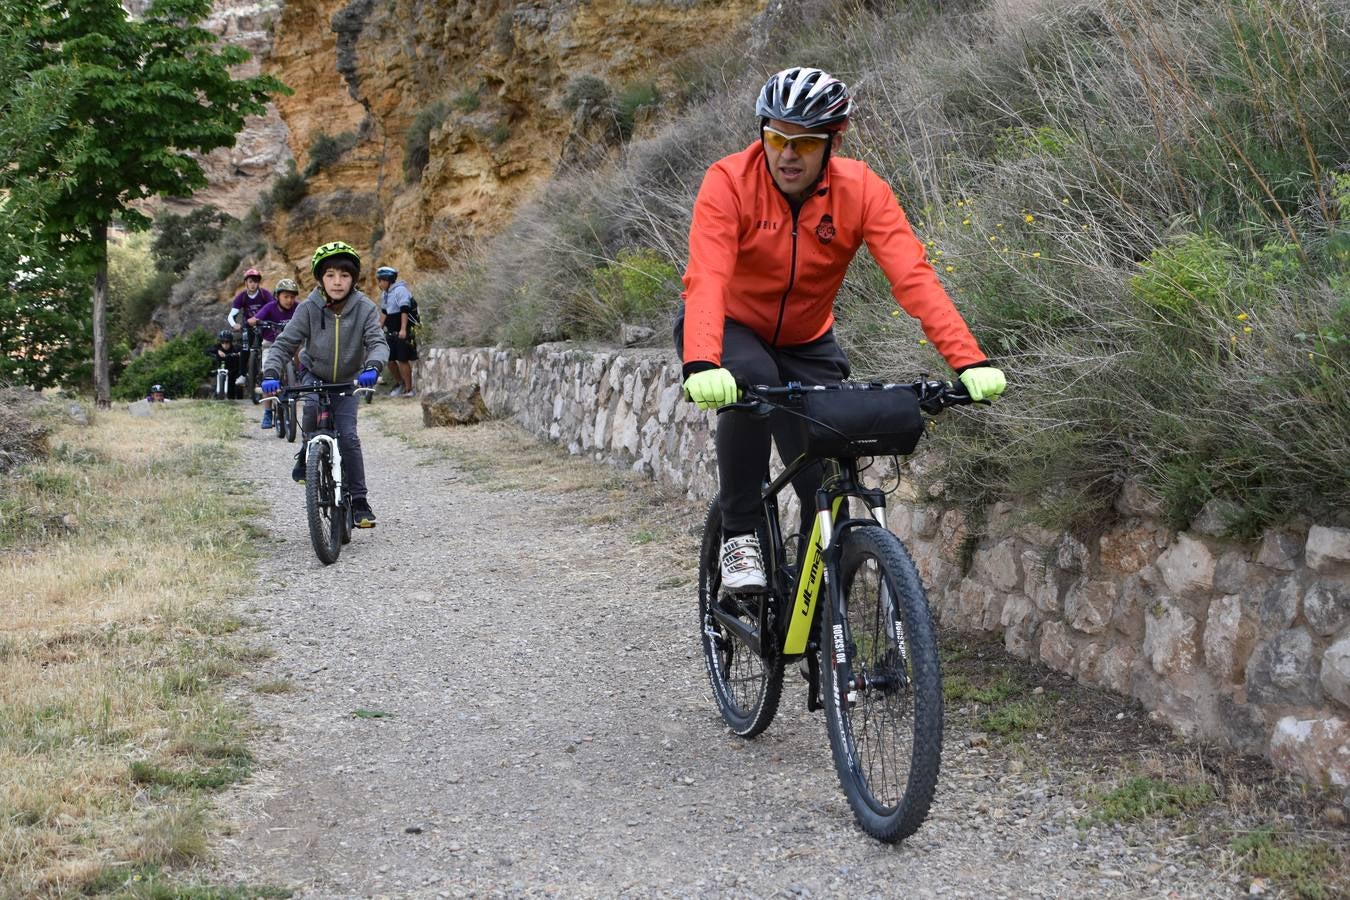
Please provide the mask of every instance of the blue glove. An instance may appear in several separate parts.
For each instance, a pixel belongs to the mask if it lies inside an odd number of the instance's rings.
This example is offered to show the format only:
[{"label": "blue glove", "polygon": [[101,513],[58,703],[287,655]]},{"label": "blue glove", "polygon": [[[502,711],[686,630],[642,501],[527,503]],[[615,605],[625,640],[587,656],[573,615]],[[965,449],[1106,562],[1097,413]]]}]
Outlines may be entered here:
[{"label": "blue glove", "polygon": [[264,396],[272,396],[278,393],[281,387],[279,379],[273,378],[265,378],[261,383],[261,391]]},{"label": "blue glove", "polygon": [[373,366],[368,366],[360,372],[357,378],[358,386],[362,388],[370,388],[375,386],[378,380],[379,373],[378,369]]}]

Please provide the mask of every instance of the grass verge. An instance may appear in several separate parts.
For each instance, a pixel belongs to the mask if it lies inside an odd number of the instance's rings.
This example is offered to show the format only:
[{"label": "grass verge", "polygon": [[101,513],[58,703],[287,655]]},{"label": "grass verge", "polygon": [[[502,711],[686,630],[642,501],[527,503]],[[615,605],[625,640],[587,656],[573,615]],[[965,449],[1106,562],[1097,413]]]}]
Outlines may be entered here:
[{"label": "grass verge", "polygon": [[7,473],[0,488],[0,654],[0,846],[0,897],[116,894],[120,896],[266,896],[271,889],[176,886],[174,873],[205,855],[211,830],[207,796],[247,775],[253,759],[244,745],[245,720],[219,689],[251,653],[226,602],[235,586],[248,583],[255,549],[246,520],[257,511],[245,486],[221,475],[231,467],[241,418],[231,406],[185,402],[155,408],[152,417],[134,418],[123,412],[101,412],[88,425],[56,424],[50,439],[51,453]]}]

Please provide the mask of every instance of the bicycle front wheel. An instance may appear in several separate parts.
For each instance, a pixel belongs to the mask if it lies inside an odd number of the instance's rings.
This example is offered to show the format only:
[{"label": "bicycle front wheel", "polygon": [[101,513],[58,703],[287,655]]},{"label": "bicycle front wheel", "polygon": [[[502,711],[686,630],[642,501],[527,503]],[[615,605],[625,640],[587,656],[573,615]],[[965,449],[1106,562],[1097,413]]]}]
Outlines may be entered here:
[{"label": "bicycle front wheel", "polygon": [[273,420],[276,436],[279,440],[285,440],[287,432],[287,419],[288,413],[287,404],[281,401],[279,397],[272,400]]},{"label": "bicycle front wheel", "polygon": [[298,408],[296,401],[292,400],[286,403],[287,413],[287,419],[286,438],[288,442],[294,443],[297,436],[297,430]]},{"label": "bicycle front wheel", "polygon": [[740,597],[724,594],[721,588],[720,559],[722,541],[720,508],[715,500],[711,505],[706,521],[699,564],[699,618],[702,646],[713,695],[722,717],[737,736],[751,738],[763,732],[773,720],[781,698],[784,664],[781,654],[773,647],[766,658],[759,654],[712,615],[714,605],[733,614],[749,628],[758,628],[755,603],[767,601],[767,595]]},{"label": "bicycle front wheel", "polygon": [[[882,841],[897,842],[915,833],[929,812],[939,772],[943,719],[940,669],[935,635],[923,587],[909,554],[895,536],[881,527],[863,527],[850,530],[843,538],[839,577],[839,603],[829,603],[828,631],[821,641],[822,698],[826,709],[826,723],[838,777],[861,829]],[[847,663],[848,682],[842,681],[841,663]]]},{"label": "bicycle front wheel", "polygon": [[331,475],[331,451],[325,442],[310,446],[306,460],[306,499],[308,526],[312,544],[318,558],[325,564],[331,564],[337,561],[341,548],[342,508],[336,503],[335,484]]},{"label": "bicycle front wheel", "polygon": [[248,359],[246,384],[247,398],[255,405],[260,402],[260,396],[256,390],[260,379],[260,356],[258,350],[250,350]]}]

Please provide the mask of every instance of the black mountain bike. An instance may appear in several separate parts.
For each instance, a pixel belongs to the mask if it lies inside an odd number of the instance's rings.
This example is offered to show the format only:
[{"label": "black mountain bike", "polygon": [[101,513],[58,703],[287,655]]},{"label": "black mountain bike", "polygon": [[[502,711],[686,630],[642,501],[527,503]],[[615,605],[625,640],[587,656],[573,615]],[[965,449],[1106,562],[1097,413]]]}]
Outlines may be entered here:
[{"label": "black mountain bike", "polygon": [[[913,834],[927,817],[939,771],[943,718],[941,679],[935,630],[921,580],[903,543],[885,527],[885,492],[863,485],[858,458],[908,454],[924,431],[923,415],[972,402],[961,387],[925,378],[912,384],[757,387],[746,389],[741,402],[722,407],[766,415],[775,410],[802,418],[807,434],[806,451],[762,489],[763,517],[758,533],[768,588],[749,593],[723,590],[720,576],[721,516],[716,500],[709,509],[699,560],[699,613],[701,640],[712,691],[721,715],[735,734],[749,739],[765,731],[777,713],[786,663],[805,658],[809,710],[823,709],[838,777],[861,829],[882,841],[896,842]],[[820,460],[824,468],[811,535],[784,535],[777,498],[803,468]],[[860,501],[866,510],[857,516],[850,514],[849,503]]]},{"label": "black mountain bike", "polygon": [[[271,405],[273,416],[273,426],[277,439],[295,441],[296,423],[295,417],[296,402],[294,398],[287,399],[281,394],[271,397],[262,398],[261,402]],[[286,322],[259,320],[257,327],[271,326],[280,329],[285,328]],[[288,366],[282,368],[283,387],[288,381]],[[253,356],[260,361],[263,355],[260,343],[258,352]],[[258,383],[262,382],[259,374]]]},{"label": "black mountain bike", "polygon": [[306,442],[306,470],[305,493],[308,528],[313,548],[322,563],[331,564],[337,561],[343,544],[350,542],[354,523],[351,494],[343,480],[341,456],[333,410],[333,397],[373,392],[373,388],[360,388],[353,382],[320,383],[284,388],[277,394],[285,401],[291,401],[311,393],[317,395],[316,429],[310,432]]},{"label": "black mountain bike", "polygon": [[255,405],[261,402],[261,396],[257,389],[261,380],[260,373],[262,352],[260,333],[256,327],[249,325],[246,320],[242,325],[239,351],[241,355],[240,375],[244,378],[244,394]]}]

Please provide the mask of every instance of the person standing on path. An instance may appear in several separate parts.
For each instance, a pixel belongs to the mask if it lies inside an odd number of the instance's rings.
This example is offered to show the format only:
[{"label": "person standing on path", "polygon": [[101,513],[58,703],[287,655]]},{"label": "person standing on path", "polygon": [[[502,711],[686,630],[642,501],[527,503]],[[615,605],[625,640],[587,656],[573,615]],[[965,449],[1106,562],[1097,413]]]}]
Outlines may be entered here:
[{"label": "person standing on path", "polygon": [[[375,387],[381,369],[388,361],[388,345],[379,322],[379,311],[372,300],[354,287],[360,272],[361,260],[356,251],[346,243],[339,240],[318,246],[310,262],[316,285],[269,350],[264,361],[262,391],[265,397],[275,396],[280,389],[280,372],[298,349],[306,373],[303,384],[330,383],[354,380],[361,388]],[[350,490],[355,524],[364,528],[375,527],[375,515],[369,504],[361,444],[357,432],[358,396],[350,395],[333,397],[333,411],[342,463],[343,477]],[[303,420],[306,439],[317,415],[318,397],[306,394]],[[305,450],[302,442],[292,473],[295,482],[305,481]]]},{"label": "person standing on path", "polygon": [[414,333],[415,304],[412,294],[405,281],[399,279],[397,270],[389,266],[382,266],[376,271],[377,283],[381,290],[381,324],[385,330],[390,349],[391,371],[396,385],[390,392],[389,397],[413,396],[412,363],[418,359]]},{"label": "person standing on path", "polygon": [[[836,156],[854,106],[847,85],[817,68],[793,67],[774,74],[761,89],[756,105],[760,137],[744,150],[715,162],[707,171],[693,208],[683,306],[674,327],[675,346],[682,359],[685,395],[703,409],[713,409],[738,400],[737,382],[780,386],[792,380],[809,385],[838,382],[849,377],[850,363],[833,335],[833,305],[850,262],[864,242],[886,276],[901,307],[916,319],[975,400],[997,398],[1005,388],[1004,373],[990,365],[926,258],[925,249],[911,229],[891,187],[861,161]],[[794,459],[803,443],[799,425],[776,415],[763,419],[742,410],[720,416],[715,437],[723,528],[721,571],[724,586],[740,590],[763,589],[766,580],[755,530],[760,519],[759,488],[768,464],[772,436],[784,461]],[[806,518],[822,475],[818,464],[793,480]]]}]

